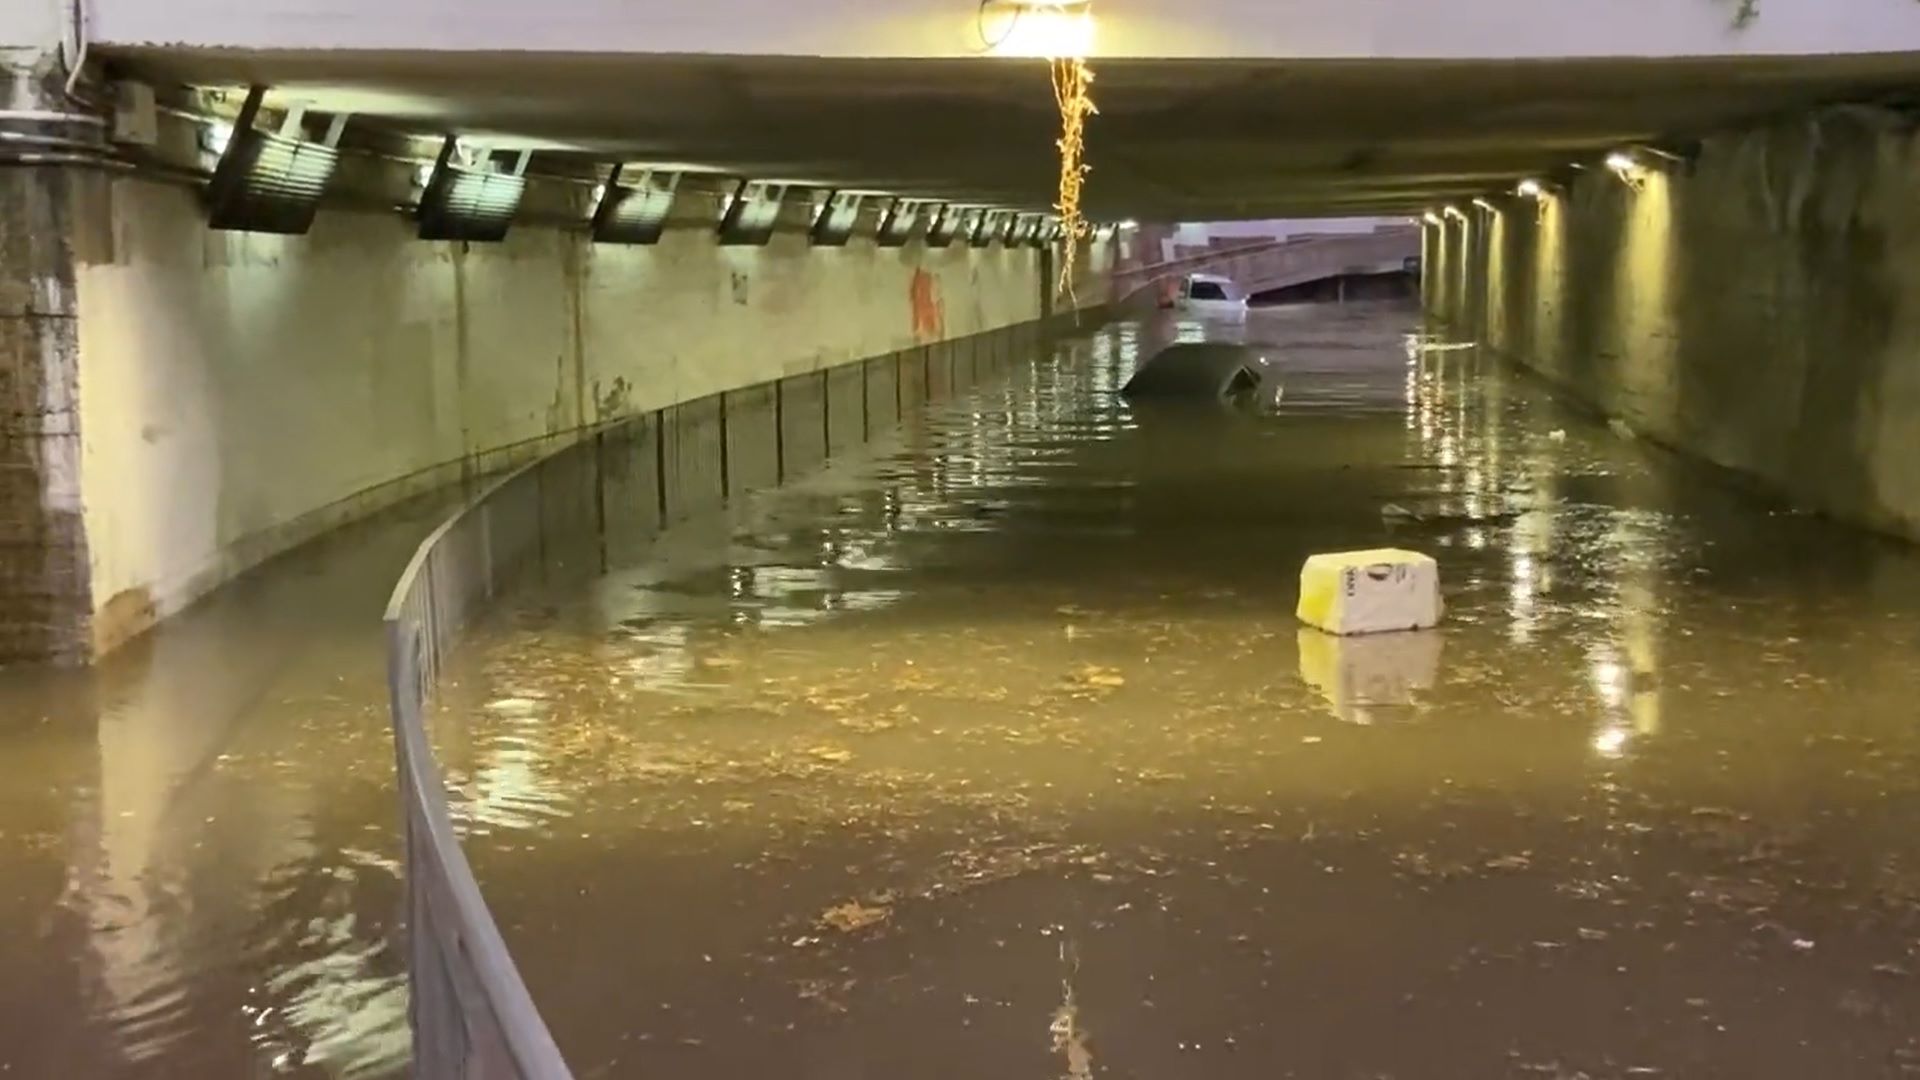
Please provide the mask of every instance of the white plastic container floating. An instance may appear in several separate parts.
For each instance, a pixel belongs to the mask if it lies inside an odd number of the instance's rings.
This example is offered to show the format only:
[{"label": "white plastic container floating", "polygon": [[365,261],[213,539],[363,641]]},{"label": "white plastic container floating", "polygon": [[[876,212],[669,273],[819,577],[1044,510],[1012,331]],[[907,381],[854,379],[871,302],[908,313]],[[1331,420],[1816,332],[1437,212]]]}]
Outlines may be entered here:
[{"label": "white plastic container floating", "polygon": [[1407,550],[1385,548],[1320,554],[1310,557],[1303,566],[1297,617],[1308,625],[1338,636],[1424,629],[1437,626],[1443,612],[1437,564],[1431,557]]}]

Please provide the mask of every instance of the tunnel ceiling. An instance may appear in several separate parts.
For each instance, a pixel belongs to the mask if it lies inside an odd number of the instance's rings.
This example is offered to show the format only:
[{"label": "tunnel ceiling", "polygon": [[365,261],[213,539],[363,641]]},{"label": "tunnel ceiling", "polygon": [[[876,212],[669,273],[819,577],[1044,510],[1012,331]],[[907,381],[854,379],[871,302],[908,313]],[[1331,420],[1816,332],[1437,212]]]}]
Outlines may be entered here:
[{"label": "tunnel ceiling", "polygon": [[[1903,98],[1920,82],[1920,53],[1798,58],[1563,61],[1104,61],[1096,66],[1099,115],[1089,122],[1089,206],[1095,217],[1188,220],[1404,212],[1509,186],[1518,178],[1631,143],[1690,136],[1822,103]],[[679,57],[530,54],[211,53],[149,52],[120,58],[137,72],[164,81],[212,86],[261,82],[326,109],[346,110],[421,134],[450,131],[615,160],[692,164],[745,175],[1041,209],[1053,200],[1055,115],[1045,62],[1007,59],[941,60]]]}]

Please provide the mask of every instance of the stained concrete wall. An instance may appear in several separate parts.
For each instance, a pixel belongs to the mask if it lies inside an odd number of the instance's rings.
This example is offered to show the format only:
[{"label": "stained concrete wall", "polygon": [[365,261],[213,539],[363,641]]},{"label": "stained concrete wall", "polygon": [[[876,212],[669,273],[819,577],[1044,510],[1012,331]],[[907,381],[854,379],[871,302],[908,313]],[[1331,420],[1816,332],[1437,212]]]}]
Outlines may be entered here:
[{"label": "stained concrete wall", "polygon": [[1425,303],[1431,312],[1522,362],[1647,438],[1744,474],[1800,504],[1851,521],[1920,539],[1920,201],[1920,141],[1910,120],[1883,111],[1834,110],[1708,139],[1691,165],[1651,160],[1624,178],[1596,169],[1539,204],[1509,200],[1497,215],[1479,214],[1426,229]]},{"label": "stained concrete wall", "polygon": [[[1042,309],[1041,257],[1031,249],[879,249],[866,239],[838,249],[810,249],[803,234],[779,233],[767,248],[719,248],[708,229],[672,229],[658,247],[594,246],[580,229],[519,226],[498,246],[418,241],[411,221],[395,213],[324,211],[308,237],[210,232],[192,189],[135,178],[73,178],[80,254],[76,261],[81,482],[95,645],[103,651],[268,556],[413,492],[531,457],[585,427],[789,375],[792,386],[823,387],[825,370],[934,341],[1035,320]],[[722,477],[704,464],[719,428],[703,411],[664,412],[662,473],[667,503],[616,509],[630,529],[718,502]],[[824,450],[829,420],[817,411],[810,420]]]},{"label": "stained concrete wall", "polygon": [[[69,185],[34,170],[0,164],[0,663],[11,656],[83,652],[89,646],[86,622],[72,619],[71,612],[90,610],[92,602],[80,480],[78,304],[75,276],[83,236],[71,228],[75,210]],[[51,48],[58,31],[51,9],[35,0],[0,0],[0,114],[32,115],[61,108],[57,57]],[[9,131],[17,140],[0,143],[0,158],[34,144],[35,132]],[[20,127],[14,119],[0,115],[0,127]]]}]

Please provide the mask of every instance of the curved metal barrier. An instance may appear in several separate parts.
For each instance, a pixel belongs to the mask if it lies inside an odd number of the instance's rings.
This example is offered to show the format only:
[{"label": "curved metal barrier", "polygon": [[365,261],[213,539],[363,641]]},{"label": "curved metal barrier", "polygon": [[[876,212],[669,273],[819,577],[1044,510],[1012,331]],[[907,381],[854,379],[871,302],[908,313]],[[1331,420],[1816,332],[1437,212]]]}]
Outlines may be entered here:
[{"label": "curved metal barrier", "polygon": [[474,497],[423,541],[398,583],[385,613],[391,705],[404,824],[408,963],[414,1075],[422,1077],[491,1077],[563,1080],[571,1075],[513,962],[459,844],[445,794],[445,784],[430,747],[424,721],[443,659],[470,617],[504,588],[513,573],[539,556],[541,481],[572,448],[512,473]]},{"label": "curved metal barrier", "polygon": [[949,395],[1026,355],[1054,333],[1072,330],[1074,313],[1024,323],[672,406],[603,427],[483,488],[423,541],[397,584],[385,613],[391,707],[404,824],[408,961],[414,1077],[562,1080],[572,1076],[511,957],[461,848],[425,722],[444,661],[468,622],[514,585],[559,568],[604,571],[608,553],[670,520],[715,508],[736,493],[788,479],[844,447],[868,440],[926,402]]}]

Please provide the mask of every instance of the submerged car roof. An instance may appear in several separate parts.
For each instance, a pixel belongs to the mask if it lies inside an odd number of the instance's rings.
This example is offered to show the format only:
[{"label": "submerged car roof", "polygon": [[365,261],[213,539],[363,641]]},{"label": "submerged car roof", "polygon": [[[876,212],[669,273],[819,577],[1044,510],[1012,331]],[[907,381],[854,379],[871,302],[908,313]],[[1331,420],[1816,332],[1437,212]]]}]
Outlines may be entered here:
[{"label": "submerged car roof", "polygon": [[1163,349],[1135,371],[1121,391],[1126,398],[1181,399],[1219,399],[1242,389],[1264,385],[1277,374],[1268,360],[1269,346],[1219,343],[1178,343]]}]

